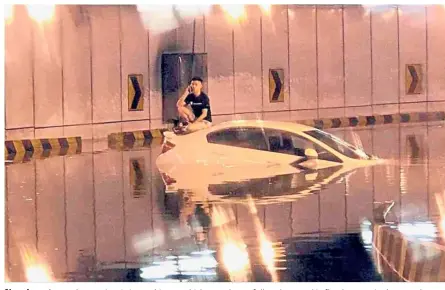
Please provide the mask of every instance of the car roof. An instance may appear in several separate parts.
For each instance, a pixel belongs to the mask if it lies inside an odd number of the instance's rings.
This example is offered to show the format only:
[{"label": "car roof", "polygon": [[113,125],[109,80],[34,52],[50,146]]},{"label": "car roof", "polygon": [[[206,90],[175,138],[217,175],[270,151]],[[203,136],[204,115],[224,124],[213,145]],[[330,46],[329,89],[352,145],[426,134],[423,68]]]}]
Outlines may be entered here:
[{"label": "car roof", "polygon": [[265,128],[282,130],[299,131],[316,130],[316,128],[295,122],[276,121],[249,119],[247,120],[235,120],[223,122],[212,126],[212,131],[221,129],[237,127],[250,127]]}]

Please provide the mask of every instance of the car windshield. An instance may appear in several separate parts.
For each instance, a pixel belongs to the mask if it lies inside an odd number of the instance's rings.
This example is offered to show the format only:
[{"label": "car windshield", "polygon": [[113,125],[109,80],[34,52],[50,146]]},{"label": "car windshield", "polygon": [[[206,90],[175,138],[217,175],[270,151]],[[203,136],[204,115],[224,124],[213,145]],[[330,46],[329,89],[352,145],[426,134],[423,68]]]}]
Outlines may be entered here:
[{"label": "car windshield", "polygon": [[357,148],[335,136],[320,130],[311,130],[309,131],[305,131],[304,133],[318,140],[327,145],[338,152],[350,158],[357,159],[364,159],[366,160],[372,158],[361,150]]}]

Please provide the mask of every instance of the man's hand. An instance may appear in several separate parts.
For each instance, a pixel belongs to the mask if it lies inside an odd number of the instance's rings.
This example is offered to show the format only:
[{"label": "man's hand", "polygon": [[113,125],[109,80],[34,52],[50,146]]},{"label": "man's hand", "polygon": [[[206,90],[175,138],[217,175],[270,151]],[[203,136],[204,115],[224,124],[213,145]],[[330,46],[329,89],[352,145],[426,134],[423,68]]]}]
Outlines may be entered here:
[{"label": "man's hand", "polygon": [[180,98],[178,99],[177,104],[176,104],[178,108],[184,106],[185,106],[185,100],[189,93],[189,91],[191,88],[190,84],[189,86],[187,86],[184,92]]}]

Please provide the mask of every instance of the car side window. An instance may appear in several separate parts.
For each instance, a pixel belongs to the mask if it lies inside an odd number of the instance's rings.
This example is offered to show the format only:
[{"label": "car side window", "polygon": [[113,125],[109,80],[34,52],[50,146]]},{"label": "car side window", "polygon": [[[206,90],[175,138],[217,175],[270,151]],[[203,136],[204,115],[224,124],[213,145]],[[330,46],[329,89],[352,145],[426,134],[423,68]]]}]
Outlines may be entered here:
[{"label": "car side window", "polygon": [[283,131],[276,130],[266,129],[266,136],[269,142],[269,147],[271,152],[302,156],[304,156],[304,150],[307,148],[313,148],[312,144],[307,140],[302,139],[291,133]]},{"label": "car side window", "polygon": [[210,133],[207,136],[207,140],[210,144],[211,143],[223,145],[234,146],[236,142],[236,131],[231,129],[225,129],[227,130],[222,130]]},{"label": "car side window", "polygon": [[259,150],[267,151],[268,149],[264,134],[262,129],[256,128],[234,128],[230,129],[226,129],[210,133],[207,136],[207,141],[210,143],[230,146],[244,148]]},{"label": "car side window", "polygon": [[319,154],[318,159],[323,160],[335,162],[342,163],[341,159],[338,158],[317,144],[301,136],[294,133],[278,130],[265,129],[266,135],[269,142],[269,147],[271,152],[294,155],[305,157],[305,149],[314,149]]}]

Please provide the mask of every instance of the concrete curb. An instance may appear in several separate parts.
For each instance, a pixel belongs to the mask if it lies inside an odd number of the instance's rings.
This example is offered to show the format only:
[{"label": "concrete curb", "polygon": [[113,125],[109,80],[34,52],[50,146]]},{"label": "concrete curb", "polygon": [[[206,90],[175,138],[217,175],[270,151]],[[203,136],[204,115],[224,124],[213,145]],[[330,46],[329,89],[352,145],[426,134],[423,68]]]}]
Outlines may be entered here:
[{"label": "concrete curb", "polygon": [[5,160],[14,163],[19,163],[28,162],[32,159],[40,159],[47,158],[51,156],[59,156],[76,154],[80,154],[82,151],[82,141],[81,137],[65,137],[61,138],[53,138],[10,140],[5,141]]}]

